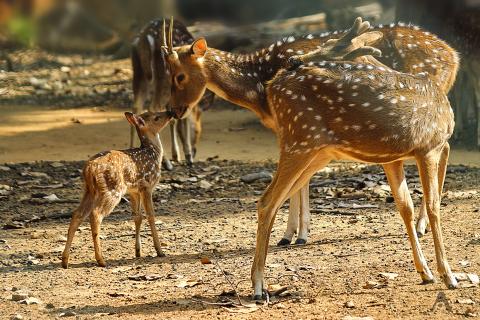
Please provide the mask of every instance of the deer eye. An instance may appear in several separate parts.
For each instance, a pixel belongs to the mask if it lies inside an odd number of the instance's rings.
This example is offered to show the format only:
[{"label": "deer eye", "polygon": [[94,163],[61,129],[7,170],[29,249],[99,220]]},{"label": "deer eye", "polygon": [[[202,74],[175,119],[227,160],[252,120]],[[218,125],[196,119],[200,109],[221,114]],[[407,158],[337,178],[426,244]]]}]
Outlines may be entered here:
[{"label": "deer eye", "polygon": [[176,80],[177,84],[179,84],[185,80],[185,74],[181,73],[180,74],[176,76]]}]

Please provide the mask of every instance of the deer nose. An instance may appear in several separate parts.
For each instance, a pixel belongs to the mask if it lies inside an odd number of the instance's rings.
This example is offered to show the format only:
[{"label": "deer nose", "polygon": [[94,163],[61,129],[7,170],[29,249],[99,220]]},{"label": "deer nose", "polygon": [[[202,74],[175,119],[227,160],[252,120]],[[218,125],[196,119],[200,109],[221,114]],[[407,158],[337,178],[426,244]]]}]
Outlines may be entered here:
[{"label": "deer nose", "polygon": [[171,118],[176,116],[176,113],[171,110],[167,110],[166,113],[167,116]]}]

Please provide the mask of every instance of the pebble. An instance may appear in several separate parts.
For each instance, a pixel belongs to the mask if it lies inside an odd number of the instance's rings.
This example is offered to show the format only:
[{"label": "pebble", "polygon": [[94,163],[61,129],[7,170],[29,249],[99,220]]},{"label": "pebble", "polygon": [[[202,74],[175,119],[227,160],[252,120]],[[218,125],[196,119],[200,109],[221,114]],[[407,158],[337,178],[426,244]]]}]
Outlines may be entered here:
[{"label": "pebble", "polygon": [[14,320],[21,320],[25,318],[20,314],[15,314],[9,319]]},{"label": "pebble", "polygon": [[29,296],[29,294],[25,292],[16,292],[12,294],[11,300],[14,301],[21,301],[27,299]]},{"label": "pebble", "polygon": [[207,190],[211,188],[212,186],[212,184],[205,180],[201,180],[199,183],[200,188]]},{"label": "pebble", "polygon": [[240,178],[241,181],[247,183],[252,183],[258,180],[271,181],[272,179],[272,174],[268,172],[264,171],[263,171],[256,173],[252,173],[245,175]]}]

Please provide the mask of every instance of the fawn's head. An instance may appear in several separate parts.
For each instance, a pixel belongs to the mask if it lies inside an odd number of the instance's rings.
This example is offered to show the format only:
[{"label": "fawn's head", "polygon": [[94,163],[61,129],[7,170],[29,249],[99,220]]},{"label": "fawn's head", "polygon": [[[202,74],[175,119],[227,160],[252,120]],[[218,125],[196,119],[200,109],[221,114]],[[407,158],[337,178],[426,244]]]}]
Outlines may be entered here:
[{"label": "fawn's head", "polygon": [[156,138],[158,133],[169,123],[172,118],[174,114],[170,111],[162,112],[152,112],[148,111],[139,115],[129,112],[125,112],[125,115],[129,123],[135,127],[139,137],[142,142],[150,141],[154,141]]},{"label": "fawn's head", "polygon": [[172,80],[170,103],[172,110],[175,114],[175,118],[181,118],[185,116],[190,109],[200,101],[206,89],[207,79],[203,66],[203,59],[207,50],[207,44],[204,38],[197,39],[190,45],[181,46],[174,49],[172,43],[172,28],[170,28],[169,33],[167,37],[168,43],[167,47],[162,47],[167,56],[167,60]]}]

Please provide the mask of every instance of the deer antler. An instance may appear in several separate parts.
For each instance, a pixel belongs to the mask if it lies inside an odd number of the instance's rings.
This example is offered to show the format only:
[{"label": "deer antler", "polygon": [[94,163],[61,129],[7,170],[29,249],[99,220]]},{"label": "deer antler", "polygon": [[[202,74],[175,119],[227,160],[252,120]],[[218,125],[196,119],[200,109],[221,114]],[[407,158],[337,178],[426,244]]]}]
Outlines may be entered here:
[{"label": "deer antler", "polygon": [[338,39],[330,39],[320,48],[306,54],[293,56],[289,60],[289,65],[294,66],[316,60],[328,60],[345,61],[352,60],[358,57],[368,55],[380,57],[382,52],[378,49],[366,44],[371,44],[383,37],[383,33],[376,31],[366,32],[370,27],[370,23],[367,21],[362,21],[362,17],[358,17],[347,33]]}]

